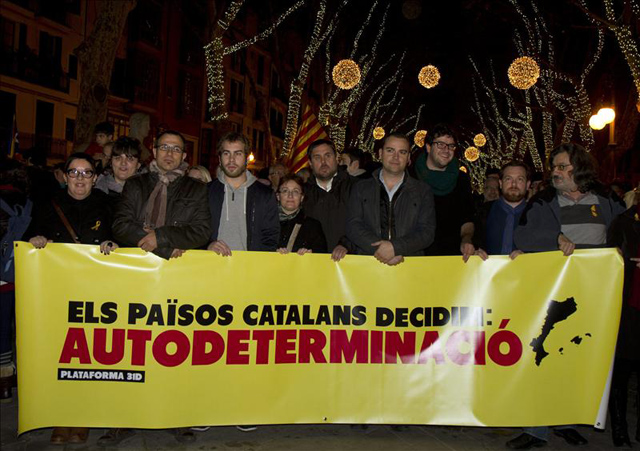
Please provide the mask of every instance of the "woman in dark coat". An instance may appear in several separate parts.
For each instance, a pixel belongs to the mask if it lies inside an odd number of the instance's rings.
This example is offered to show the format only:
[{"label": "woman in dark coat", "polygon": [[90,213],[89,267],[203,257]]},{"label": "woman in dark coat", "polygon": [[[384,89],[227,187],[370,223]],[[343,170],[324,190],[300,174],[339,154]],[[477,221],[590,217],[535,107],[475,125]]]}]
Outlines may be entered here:
[{"label": "woman in dark coat", "polygon": [[[634,205],[614,220],[608,232],[609,245],[618,247],[622,250],[625,266],[622,312],[615,359],[609,406],[613,442],[616,447],[631,446],[626,420],[627,402],[629,393],[628,386],[631,375],[635,372],[640,386],[640,190],[637,190],[634,201]],[[640,441],[640,394],[635,402],[638,409],[638,419],[635,436],[636,441]]]},{"label": "woman in dark coat", "polygon": [[[48,242],[89,244],[100,245],[101,252],[107,254],[118,246],[112,241],[111,230],[111,222],[112,218],[109,197],[101,191],[92,189],[97,179],[93,158],[86,153],[74,153],[68,159],[64,168],[64,178],[68,188],[56,194],[53,199],[37,204],[34,208],[33,220],[27,233],[30,238],[29,242],[38,249],[45,248]],[[49,440],[54,444],[80,444],[86,442],[89,430],[81,427],[55,427]]]},{"label": "woman in dark coat", "polygon": [[301,204],[304,197],[304,184],[301,177],[294,175],[287,175],[281,179],[276,195],[279,202],[279,211],[281,231],[277,252],[283,253],[296,252],[301,255],[311,252],[318,253],[327,253],[326,239],[319,221],[306,216],[301,208]]}]

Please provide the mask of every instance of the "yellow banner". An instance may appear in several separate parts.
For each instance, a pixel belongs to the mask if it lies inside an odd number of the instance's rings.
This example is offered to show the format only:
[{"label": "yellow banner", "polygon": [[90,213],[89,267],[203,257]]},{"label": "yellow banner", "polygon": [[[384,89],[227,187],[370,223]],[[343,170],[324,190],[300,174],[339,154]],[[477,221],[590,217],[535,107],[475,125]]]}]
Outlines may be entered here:
[{"label": "yellow banner", "polygon": [[226,258],[204,251],[190,251],[178,259],[166,261],[137,249],[120,249],[106,257],[94,246],[51,244],[41,251],[24,242],[16,245],[19,432],[53,426],[160,428],[213,425],[304,423],[357,423],[519,426],[596,423],[614,352],[622,298],[622,259],[614,249],[583,250],[566,259],[560,252],[521,255],[514,261],[495,255],[484,262],[475,256],[465,265],[460,257],[414,257],[395,267],[384,266],[371,257],[349,256],[337,264],[326,255],[237,252]]}]

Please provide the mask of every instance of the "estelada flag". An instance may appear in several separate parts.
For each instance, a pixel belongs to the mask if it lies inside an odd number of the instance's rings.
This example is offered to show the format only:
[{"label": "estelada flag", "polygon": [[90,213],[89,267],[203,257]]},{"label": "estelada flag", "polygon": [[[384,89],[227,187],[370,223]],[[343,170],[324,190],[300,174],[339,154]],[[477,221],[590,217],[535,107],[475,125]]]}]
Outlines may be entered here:
[{"label": "estelada flag", "polygon": [[288,161],[288,167],[294,174],[309,164],[307,156],[307,150],[310,144],[319,139],[325,139],[329,137],[322,127],[308,104],[303,111],[302,121],[292,145],[292,149]]}]

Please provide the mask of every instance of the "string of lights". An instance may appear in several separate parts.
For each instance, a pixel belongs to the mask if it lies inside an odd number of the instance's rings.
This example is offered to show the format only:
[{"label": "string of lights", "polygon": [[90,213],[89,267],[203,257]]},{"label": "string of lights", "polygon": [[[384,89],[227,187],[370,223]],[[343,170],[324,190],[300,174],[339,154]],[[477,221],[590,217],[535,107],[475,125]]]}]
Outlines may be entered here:
[{"label": "string of lights", "polygon": [[230,25],[235,19],[245,0],[234,0],[227,8],[222,18],[218,20],[216,33],[211,42],[204,47],[207,80],[209,109],[213,121],[221,120],[227,118],[228,114],[226,110],[224,90],[224,78],[223,57],[249,46],[260,40],[267,38],[288,16],[304,4],[306,0],[300,0],[288,9],[269,27],[253,37],[225,48],[222,37]]},{"label": "string of lights", "polygon": [[281,23],[291,14],[301,7],[307,0],[299,0],[295,4],[288,9],[281,15],[276,20],[272,25],[253,37],[227,47],[224,51],[224,55],[228,55],[242,49],[254,44],[259,41],[265,39],[270,36]]}]

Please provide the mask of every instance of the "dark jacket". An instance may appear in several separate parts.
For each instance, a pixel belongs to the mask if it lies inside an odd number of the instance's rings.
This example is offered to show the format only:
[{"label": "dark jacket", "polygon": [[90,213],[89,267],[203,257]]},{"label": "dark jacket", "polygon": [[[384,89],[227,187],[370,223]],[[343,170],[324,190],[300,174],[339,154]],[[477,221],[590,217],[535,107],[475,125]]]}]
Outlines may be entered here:
[{"label": "dark jacket", "polygon": [[347,205],[352,188],[359,180],[349,175],[347,171],[339,168],[333,181],[331,190],[327,192],[318,186],[315,177],[311,176],[305,186],[305,195],[302,206],[307,215],[317,220],[321,223],[327,242],[327,248],[330,253],[339,244],[345,246],[350,252],[354,250],[352,244],[347,241],[346,234]]},{"label": "dark jacket", "polygon": [[[550,187],[533,197],[529,202],[514,233],[514,240],[517,248],[525,252],[541,252],[558,250],[558,237],[561,231],[560,208],[555,187]],[[624,207],[612,199],[596,193],[607,230],[614,218],[624,211]]]},{"label": "dark jacket", "polygon": [[[177,179],[168,186],[167,197],[167,208],[165,225],[155,229],[158,246],[154,253],[163,258],[168,259],[175,248],[184,250],[201,248],[207,244],[210,236],[210,216],[207,200],[207,185],[186,176]],[[122,192],[122,196],[117,206],[113,229],[116,241],[123,246],[136,247],[138,242],[148,233],[143,230],[147,202],[158,181],[157,173],[150,172],[134,176],[128,179]]]},{"label": "dark jacket", "polygon": [[391,240],[396,255],[409,256],[424,255],[424,251],[433,241],[435,235],[436,219],[433,195],[429,186],[425,183],[412,178],[406,173],[402,184],[390,203],[386,191],[379,178],[380,170],[376,170],[370,179],[365,180],[354,186],[349,203],[347,226],[347,237],[355,244],[358,254],[373,255],[377,249],[370,244],[380,240]]},{"label": "dark jacket", "polygon": [[616,356],[635,361],[640,360],[640,311],[628,303],[631,294],[631,288],[633,281],[634,272],[640,271],[636,266],[636,262],[630,260],[631,257],[640,257],[639,251],[640,247],[640,219],[638,215],[636,206],[633,206],[615,219],[608,231],[608,245],[619,247],[622,251],[624,262],[624,275],[623,304],[616,352]]},{"label": "dark jacket", "polygon": [[278,248],[286,248],[290,237],[296,223],[301,225],[293,246],[292,252],[297,252],[300,248],[310,249],[314,253],[327,253],[326,239],[320,222],[305,215],[304,211],[302,210],[292,219],[284,221],[280,221],[281,233]]},{"label": "dark jacket", "polygon": [[[473,243],[476,248],[482,248],[490,255],[498,255],[502,254],[503,240],[506,224],[511,215],[505,210],[514,211],[512,230],[512,234],[518,225],[523,212],[526,207],[526,202],[524,201],[514,209],[507,204],[502,198],[495,201],[485,202],[476,209],[476,217],[474,221],[475,231],[474,229]],[[516,249],[515,244],[512,242],[508,244],[511,250],[510,252]]]},{"label": "dark jacket", "polygon": [[71,235],[53,206],[53,200],[57,203],[72,227],[78,240],[83,244],[99,244],[104,241],[113,239],[111,227],[112,217],[111,205],[107,195],[100,191],[93,189],[90,195],[82,200],[77,200],[71,197],[66,190],[61,190],[56,193],[52,200],[41,199],[35,203],[32,213],[32,222],[24,237],[31,238],[39,235],[58,243],[74,243],[74,239]]},{"label": "dark jacket", "polygon": [[[275,251],[280,237],[280,227],[277,202],[273,190],[269,187],[259,182],[255,182],[247,188],[246,196],[247,251]],[[225,195],[225,185],[217,179],[211,182],[209,186],[209,207],[211,214],[211,230],[210,241],[217,241]]]}]

